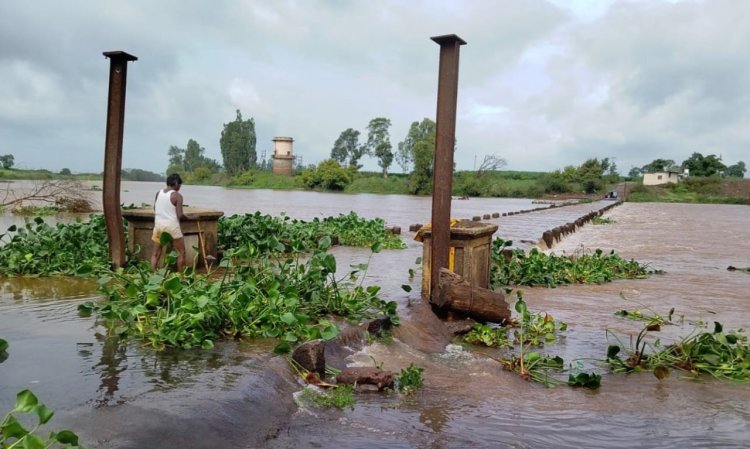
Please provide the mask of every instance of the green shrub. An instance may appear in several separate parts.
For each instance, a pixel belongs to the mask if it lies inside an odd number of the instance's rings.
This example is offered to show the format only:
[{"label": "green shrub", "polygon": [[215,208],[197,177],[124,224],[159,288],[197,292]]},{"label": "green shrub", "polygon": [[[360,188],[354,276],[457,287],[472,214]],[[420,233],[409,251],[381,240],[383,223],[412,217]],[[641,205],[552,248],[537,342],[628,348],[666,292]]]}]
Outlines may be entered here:
[{"label": "green shrub", "polygon": [[302,174],[302,179],[303,185],[309,189],[320,189],[338,191],[343,191],[352,182],[353,178],[352,174],[348,169],[341,167],[333,158],[322,162],[315,168],[305,170]]}]

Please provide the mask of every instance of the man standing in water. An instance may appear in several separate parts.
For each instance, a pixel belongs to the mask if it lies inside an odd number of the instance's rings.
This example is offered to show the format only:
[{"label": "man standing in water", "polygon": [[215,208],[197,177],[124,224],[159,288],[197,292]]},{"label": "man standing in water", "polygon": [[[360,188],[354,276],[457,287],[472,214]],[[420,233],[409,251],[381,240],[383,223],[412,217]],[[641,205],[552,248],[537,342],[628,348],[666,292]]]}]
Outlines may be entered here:
[{"label": "man standing in water", "polygon": [[195,216],[183,214],[183,198],[179,191],[182,184],[182,180],[178,174],[172,174],[167,177],[166,181],[167,187],[158,191],[155,198],[154,208],[155,216],[155,223],[152,237],[153,247],[151,261],[152,268],[156,268],[162,253],[163,247],[161,243],[161,237],[162,233],[166,233],[172,236],[172,245],[178,251],[177,266],[177,270],[181,272],[185,265],[185,245],[183,235],[180,226],[180,219],[191,220],[196,220]]}]

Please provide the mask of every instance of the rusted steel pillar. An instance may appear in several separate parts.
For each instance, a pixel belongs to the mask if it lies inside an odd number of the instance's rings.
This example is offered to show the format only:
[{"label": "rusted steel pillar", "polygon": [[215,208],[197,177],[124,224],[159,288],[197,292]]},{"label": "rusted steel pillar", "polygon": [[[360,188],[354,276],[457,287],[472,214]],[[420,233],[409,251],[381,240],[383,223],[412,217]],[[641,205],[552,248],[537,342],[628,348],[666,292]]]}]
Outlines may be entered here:
[{"label": "rusted steel pillar", "polygon": [[437,290],[437,285],[440,277],[439,272],[441,268],[448,268],[449,257],[451,204],[453,163],[453,152],[455,143],[456,110],[458,86],[459,56],[460,46],[467,43],[455,34],[431,37],[434,42],[440,45],[439,78],[438,85],[436,127],[436,145],[434,157],[433,185],[432,196],[432,237],[431,286],[432,296]]},{"label": "rusted steel pillar", "polygon": [[122,51],[103,52],[105,57],[110,59],[109,87],[103,180],[103,206],[109,246],[109,254],[114,267],[122,267],[125,262],[125,243],[123,222],[120,204],[120,190],[125,104],[127,72],[127,62],[136,61],[137,57]]}]

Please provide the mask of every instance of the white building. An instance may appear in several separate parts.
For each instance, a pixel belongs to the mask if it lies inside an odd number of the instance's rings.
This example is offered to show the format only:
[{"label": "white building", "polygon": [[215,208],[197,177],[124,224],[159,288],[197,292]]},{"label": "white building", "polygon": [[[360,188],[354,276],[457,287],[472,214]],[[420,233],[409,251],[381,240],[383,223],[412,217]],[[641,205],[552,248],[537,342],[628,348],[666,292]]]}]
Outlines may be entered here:
[{"label": "white building", "polygon": [[677,183],[681,180],[682,176],[681,172],[673,171],[663,171],[665,172],[646,173],[643,177],[643,185],[659,185],[671,183]]}]

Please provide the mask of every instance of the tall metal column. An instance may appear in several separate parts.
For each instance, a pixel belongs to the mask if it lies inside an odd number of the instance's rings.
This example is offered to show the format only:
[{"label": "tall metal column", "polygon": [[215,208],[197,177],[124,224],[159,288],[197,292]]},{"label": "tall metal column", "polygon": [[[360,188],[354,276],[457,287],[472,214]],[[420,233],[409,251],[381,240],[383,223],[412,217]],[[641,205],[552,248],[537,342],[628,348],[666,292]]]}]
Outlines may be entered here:
[{"label": "tall metal column", "polygon": [[108,238],[110,258],[114,267],[122,267],[125,262],[125,242],[120,201],[120,190],[124,125],[127,67],[128,61],[137,61],[137,57],[122,51],[103,52],[105,57],[110,59],[109,87],[106,132],[103,183],[103,206]]},{"label": "tall metal column", "polygon": [[436,127],[436,145],[434,159],[432,202],[432,217],[431,221],[432,233],[431,290],[431,296],[435,294],[438,285],[440,268],[447,268],[449,260],[451,200],[453,167],[453,152],[455,143],[456,110],[458,86],[459,56],[460,46],[467,43],[455,34],[431,37],[434,42],[440,45],[439,78],[438,85]]}]

